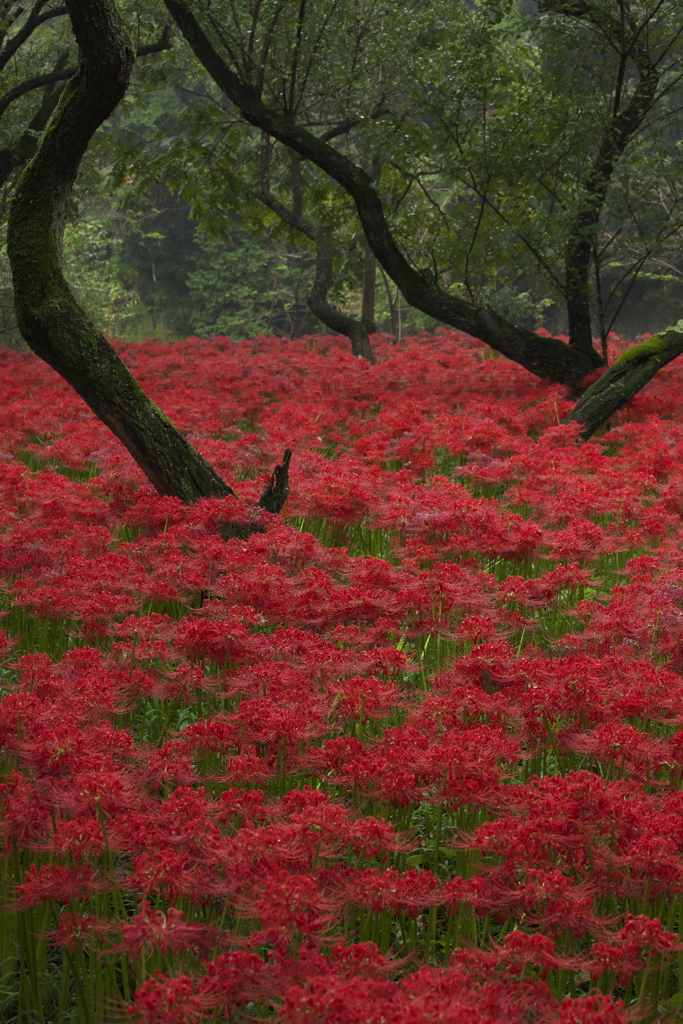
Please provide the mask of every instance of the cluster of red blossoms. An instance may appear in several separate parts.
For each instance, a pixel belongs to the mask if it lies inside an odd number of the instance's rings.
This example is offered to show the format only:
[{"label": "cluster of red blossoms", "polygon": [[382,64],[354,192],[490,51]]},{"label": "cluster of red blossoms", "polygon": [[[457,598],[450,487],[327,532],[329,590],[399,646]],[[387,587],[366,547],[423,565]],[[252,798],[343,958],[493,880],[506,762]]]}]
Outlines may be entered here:
[{"label": "cluster of red blossoms", "polygon": [[[35,358],[0,350],[0,664],[2,975],[7,1020],[135,1020],[149,1024],[269,1018],[288,1024],[616,1024],[666,1017],[683,1002],[683,528],[683,370],[674,362],[587,445],[562,420],[572,406],[565,394],[454,331],[394,344],[378,336],[376,366],[351,358],[338,338],[117,345],[143,386],[241,496],[189,505],[156,495],[126,452],[61,380]],[[226,541],[220,524],[244,519],[286,444],[293,449],[291,497],[282,517],[262,516],[263,533]]]}]

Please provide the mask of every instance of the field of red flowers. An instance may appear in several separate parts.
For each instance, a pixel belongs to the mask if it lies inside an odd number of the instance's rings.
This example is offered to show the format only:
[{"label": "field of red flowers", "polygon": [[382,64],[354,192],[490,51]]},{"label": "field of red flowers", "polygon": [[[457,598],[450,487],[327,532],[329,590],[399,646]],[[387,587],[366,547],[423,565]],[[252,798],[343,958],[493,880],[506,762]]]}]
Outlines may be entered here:
[{"label": "field of red flowers", "polygon": [[[571,406],[563,394],[455,331],[392,344],[377,337],[377,366],[353,359],[340,338],[117,345],[141,383],[241,496],[189,505],[157,496],[125,451],[62,381],[35,358],[0,350],[0,665],[1,817],[0,1020],[25,1024],[132,1020],[149,1024],[273,1019],[284,1024],[605,1024],[680,1019],[683,985],[683,366],[671,363],[600,436],[583,445],[561,420]],[[264,532],[226,541],[220,523],[243,520],[286,445],[292,446],[292,492],[282,518],[263,515]]]}]

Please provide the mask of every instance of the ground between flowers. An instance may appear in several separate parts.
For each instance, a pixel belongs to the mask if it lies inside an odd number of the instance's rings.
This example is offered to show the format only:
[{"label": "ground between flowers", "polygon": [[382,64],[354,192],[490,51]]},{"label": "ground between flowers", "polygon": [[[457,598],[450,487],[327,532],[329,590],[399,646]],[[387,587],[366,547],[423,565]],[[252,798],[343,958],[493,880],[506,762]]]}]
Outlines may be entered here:
[{"label": "ground between flowers", "polygon": [[[683,367],[671,363],[601,437],[580,445],[575,426],[558,425],[571,406],[563,394],[455,331],[392,344],[376,337],[377,366],[351,358],[338,338],[214,340],[117,346],[145,388],[245,500],[207,500],[190,507],[155,494],[121,446],[51,370],[30,356],[0,350],[0,740],[2,748],[0,1015],[3,1022],[184,1022],[273,1019],[286,1024],[617,1024],[678,1018],[683,999]],[[224,541],[221,524],[242,519],[285,445],[293,447],[292,491],[284,517],[264,517],[265,533]]]}]

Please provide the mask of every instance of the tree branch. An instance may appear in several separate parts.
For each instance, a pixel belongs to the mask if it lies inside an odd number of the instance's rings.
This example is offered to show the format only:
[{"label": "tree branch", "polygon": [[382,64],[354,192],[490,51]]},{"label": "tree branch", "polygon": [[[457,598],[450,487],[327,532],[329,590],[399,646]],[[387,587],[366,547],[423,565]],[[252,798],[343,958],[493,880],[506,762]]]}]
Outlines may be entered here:
[{"label": "tree branch", "polygon": [[[65,83],[60,83],[58,87],[46,86],[40,106],[13,148],[7,148],[0,150],[0,188],[4,185],[14,170],[26,164],[36,154],[38,147],[38,136],[44,129],[57,106]],[[59,69],[60,62],[66,62],[69,51],[65,51],[58,60],[55,70]]]},{"label": "tree branch", "polygon": [[305,219],[302,212],[303,196],[300,174],[300,157],[292,152],[292,173],[293,209],[289,209],[268,189],[269,173],[268,153],[262,150],[260,172],[261,188],[251,194],[274,212],[286,224],[305,235],[316,243],[316,278],[307,299],[308,308],[331,330],[349,337],[354,355],[374,363],[374,358],[365,321],[344,313],[327,301],[327,295],[332,283],[333,259],[333,244],[327,233],[318,225]]},{"label": "tree branch", "polygon": [[76,73],[76,67],[68,67],[55,70],[26,80],[0,97],[0,118],[10,105],[22,96],[28,93],[54,84],[61,81],[66,81]]},{"label": "tree branch", "polygon": [[28,39],[38,26],[53,18],[62,16],[67,13],[67,6],[61,6],[45,12],[41,10],[49,0],[37,0],[28,18],[22,27],[6,44],[0,52],[0,71],[4,68],[19,49]]},{"label": "tree branch", "polygon": [[363,321],[344,313],[326,300],[332,283],[333,275],[333,248],[329,240],[322,231],[319,230],[316,249],[316,276],[307,300],[308,307],[321,321],[337,333],[345,335],[351,340],[352,351],[355,356],[366,359],[369,363],[374,364],[374,357],[370,343],[367,328]]},{"label": "tree branch", "polygon": [[[26,80],[7,92],[0,99],[0,118],[11,104],[22,96],[32,91],[72,78],[78,70],[77,66],[65,67],[57,67],[52,71]],[[140,47],[137,51],[136,57],[145,56],[160,52],[171,48],[171,25],[166,25],[160,38],[156,43]]]},{"label": "tree branch", "polygon": [[305,235],[316,243],[316,275],[313,286],[307,298],[307,305],[313,314],[333,331],[348,336],[351,342],[353,354],[374,363],[374,357],[368,335],[368,329],[363,320],[344,313],[327,301],[327,294],[332,284],[333,258],[333,247],[330,240],[321,228],[284,206],[274,194],[265,188],[251,194],[274,212],[289,226]]}]

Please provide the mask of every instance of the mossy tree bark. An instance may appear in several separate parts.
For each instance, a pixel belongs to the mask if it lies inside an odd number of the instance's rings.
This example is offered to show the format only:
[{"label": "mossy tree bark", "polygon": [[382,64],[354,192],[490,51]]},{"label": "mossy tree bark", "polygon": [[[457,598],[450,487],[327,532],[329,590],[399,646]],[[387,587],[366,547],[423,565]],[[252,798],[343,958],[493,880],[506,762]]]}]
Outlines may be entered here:
[{"label": "mossy tree bark", "polygon": [[587,389],[569,416],[565,418],[564,423],[576,422],[580,424],[582,437],[586,440],[622,406],[643,388],[661,368],[683,352],[683,321],[681,323],[642,343],[631,347],[594,383]]},{"label": "mossy tree bark", "polygon": [[96,414],[122,442],[159,493],[193,501],[201,497],[235,494],[144,392],[104,337],[99,333],[75,300],[61,270],[61,248],[68,201],[82,158],[94,133],[124,97],[134,61],[134,52],[114,0],[67,0],[67,7],[81,56],[78,72],[65,86],[57,108],[44,131],[35,157],[23,173],[11,205],[8,229],[8,251],[12,270],[18,326],[27,344],[74,388]]}]

